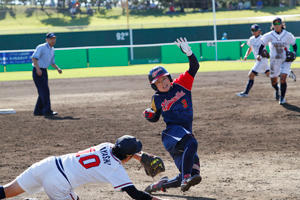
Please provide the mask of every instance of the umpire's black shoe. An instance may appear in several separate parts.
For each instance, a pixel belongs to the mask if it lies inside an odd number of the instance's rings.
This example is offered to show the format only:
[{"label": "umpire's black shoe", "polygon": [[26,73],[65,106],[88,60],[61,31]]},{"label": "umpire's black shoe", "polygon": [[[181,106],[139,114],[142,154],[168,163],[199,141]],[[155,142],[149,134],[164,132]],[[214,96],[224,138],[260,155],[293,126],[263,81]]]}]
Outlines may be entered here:
[{"label": "umpire's black shoe", "polygon": [[53,111],[52,111],[48,113],[43,114],[45,115],[43,116],[48,117],[54,116],[59,114],[58,113]]}]

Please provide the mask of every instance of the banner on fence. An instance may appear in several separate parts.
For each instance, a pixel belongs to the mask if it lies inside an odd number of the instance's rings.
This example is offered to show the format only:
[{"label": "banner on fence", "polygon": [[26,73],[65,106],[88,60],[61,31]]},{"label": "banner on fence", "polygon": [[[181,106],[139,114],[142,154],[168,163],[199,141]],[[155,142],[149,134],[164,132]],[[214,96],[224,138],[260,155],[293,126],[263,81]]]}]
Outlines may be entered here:
[{"label": "banner on fence", "polygon": [[11,64],[19,64],[30,63],[32,62],[31,57],[33,53],[33,51],[29,51],[25,52],[14,52],[0,53],[0,64],[4,65]]}]

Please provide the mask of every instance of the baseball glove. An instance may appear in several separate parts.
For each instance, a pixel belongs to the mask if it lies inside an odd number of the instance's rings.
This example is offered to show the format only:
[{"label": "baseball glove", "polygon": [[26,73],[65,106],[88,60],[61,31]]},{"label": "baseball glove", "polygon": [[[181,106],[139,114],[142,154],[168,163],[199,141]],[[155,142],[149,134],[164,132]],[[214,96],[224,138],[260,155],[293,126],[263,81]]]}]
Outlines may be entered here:
[{"label": "baseball glove", "polygon": [[264,49],[261,54],[262,57],[265,58],[270,58],[270,56],[267,50],[265,49]]},{"label": "baseball glove", "polygon": [[159,157],[154,155],[150,155],[150,154],[144,152],[141,157],[141,163],[143,166],[147,175],[153,177],[160,173],[165,171],[165,168],[163,160]]},{"label": "baseball glove", "polygon": [[296,54],[295,53],[290,51],[286,51],[286,58],[285,62],[293,62],[296,58]]}]

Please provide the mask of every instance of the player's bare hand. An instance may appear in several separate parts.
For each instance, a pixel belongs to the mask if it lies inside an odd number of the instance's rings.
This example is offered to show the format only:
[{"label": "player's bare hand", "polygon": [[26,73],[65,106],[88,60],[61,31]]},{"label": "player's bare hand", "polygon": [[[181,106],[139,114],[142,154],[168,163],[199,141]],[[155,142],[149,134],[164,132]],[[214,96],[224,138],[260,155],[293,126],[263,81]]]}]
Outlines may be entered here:
[{"label": "player's bare hand", "polygon": [[261,61],[261,56],[259,55],[255,58],[259,61]]},{"label": "player's bare hand", "polygon": [[59,67],[57,70],[60,75],[62,72],[62,71]]},{"label": "player's bare hand", "polygon": [[39,67],[37,70],[36,68],[36,73],[38,76],[42,76],[42,71]]}]

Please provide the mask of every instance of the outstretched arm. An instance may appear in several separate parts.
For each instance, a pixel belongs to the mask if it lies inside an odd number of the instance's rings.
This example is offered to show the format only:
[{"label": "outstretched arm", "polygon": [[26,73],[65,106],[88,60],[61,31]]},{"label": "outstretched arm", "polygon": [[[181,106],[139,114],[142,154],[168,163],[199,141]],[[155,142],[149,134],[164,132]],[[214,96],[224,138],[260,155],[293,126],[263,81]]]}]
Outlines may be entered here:
[{"label": "outstretched arm", "polygon": [[184,53],[188,56],[189,60],[189,68],[188,72],[192,77],[196,77],[195,76],[199,68],[199,63],[196,57],[193,53],[188,43],[186,38],[179,38],[175,43],[181,50]]},{"label": "outstretched arm", "polygon": [[122,191],[124,191],[132,198],[138,200],[161,200],[161,199],[154,197],[147,193],[142,191],[137,190],[135,187],[135,186],[132,185],[124,188],[122,188]]},{"label": "outstretched arm", "polygon": [[244,57],[244,60],[247,60],[247,58],[250,54],[252,52],[252,48],[250,46],[247,50],[247,51]]},{"label": "outstretched arm", "polygon": [[189,68],[188,72],[192,77],[196,77],[195,76],[200,66],[198,61],[195,55],[193,54],[187,58],[189,58]]}]

